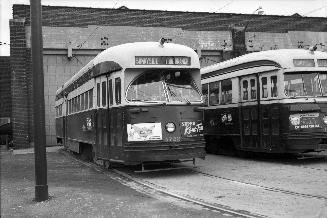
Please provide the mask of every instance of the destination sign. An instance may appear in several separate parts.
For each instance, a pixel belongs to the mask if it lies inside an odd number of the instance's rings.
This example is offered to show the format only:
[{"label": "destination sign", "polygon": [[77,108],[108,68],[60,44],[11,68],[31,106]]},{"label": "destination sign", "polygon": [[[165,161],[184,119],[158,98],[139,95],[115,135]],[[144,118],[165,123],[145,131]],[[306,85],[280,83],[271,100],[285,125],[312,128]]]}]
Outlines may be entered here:
[{"label": "destination sign", "polygon": [[190,57],[180,56],[136,56],[135,59],[135,65],[180,65],[187,66],[191,65],[191,59]]},{"label": "destination sign", "polygon": [[313,67],[315,66],[314,59],[293,59],[293,63],[295,67]]}]

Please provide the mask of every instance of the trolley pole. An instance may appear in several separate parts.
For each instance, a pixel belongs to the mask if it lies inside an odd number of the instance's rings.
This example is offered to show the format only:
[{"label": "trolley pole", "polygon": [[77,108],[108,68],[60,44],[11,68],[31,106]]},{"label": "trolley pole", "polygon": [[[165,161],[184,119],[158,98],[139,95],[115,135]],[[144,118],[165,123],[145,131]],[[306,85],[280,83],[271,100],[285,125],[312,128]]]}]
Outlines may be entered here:
[{"label": "trolley pole", "polygon": [[43,46],[42,31],[41,0],[30,0],[31,22],[31,48],[32,60],[33,82],[33,99],[34,121],[34,139],[35,143],[34,147],[35,161],[35,201],[40,202],[48,199],[47,171],[46,151],[45,144],[46,143],[45,136],[45,117],[44,94],[44,86],[43,63]]}]

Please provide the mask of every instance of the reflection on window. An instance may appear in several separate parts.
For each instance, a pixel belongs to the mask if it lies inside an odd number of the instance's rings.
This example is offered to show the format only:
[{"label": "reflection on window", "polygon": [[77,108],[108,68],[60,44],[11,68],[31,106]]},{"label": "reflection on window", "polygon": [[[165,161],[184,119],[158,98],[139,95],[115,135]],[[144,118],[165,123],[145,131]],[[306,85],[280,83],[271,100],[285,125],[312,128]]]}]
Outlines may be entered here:
[{"label": "reflection on window", "polygon": [[77,109],[76,107],[77,112],[80,111],[80,96],[77,96]]},{"label": "reflection on window", "polygon": [[100,83],[97,83],[97,106],[100,107]]},{"label": "reflection on window", "polygon": [[321,91],[322,95],[325,95],[326,97],[327,93],[327,75],[326,73],[324,74],[318,74],[320,75],[319,78],[321,85]]},{"label": "reflection on window", "polygon": [[256,92],[256,88],[257,90],[256,85],[256,80],[255,79],[251,79],[250,81],[251,89],[251,99],[256,99],[257,98],[256,94],[257,96]]},{"label": "reflection on window", "polygon": [[120,104],[121,102],[121,79],[119,78],[115,78],[115,94],[116,104]]},{"label": "reflection on window", "polygon": [[93,106],[93,87],[90,91],[89,89],[89,108],[92,108]]},{"label": "reflection on window", "polygon": [[326,95],[327,91],[326,73],[318,72],[319,73],[315,72],[314,73],[310,72],[311,73],[289,73],[284,75],[284,85],[285,95],[290,96],[288,97],[307,96],[321,96]]},{"label": "reflection on window", "polygon": [[221,81],[221,104],[227,104],[232,103],[232,83],[231,79],[229,79]]},{"label": "reflection on window", "polygon": [[207,105],[208,105],[208,84],[203,84],[202,87],[202,92],[204,100],[204,104]]},{"label": "reflection on window", "polygon": [[197,90],[196,86],[189,72],[183,71],[162,71],[154,70],[143,74],[139,77],[131,84],[129,88],[126,96],[128,101],[142,101],[147,102],[168,101],[165,92],[165,88],[171,102],[172,101],[186,102],[188,103],[192,101],[201,101],[201,96]]},{"label": "reflection on window", "polygon": [[249,81],[245,80],[243,82],[243,100],[248,100],[248,82]]},{"label": "reflection on window", "polygon": [[104,80],[102,83],[102,106],[106,106],[107,92],[106,83]]},{"label": "reflection on window", "polygon": [[198,91],[196,85],[189,72],[177,71],[166,71],[161,74],[163,81],[167,88],[169,96],[171,101],[177,101],[190,103],[192,101],[201,101],[201,96]]},{"label": "reflection on window", "polygon": [[129,88],[127,95],[127,99],[130,101],[165,101],[165,96],[164,94],[162,81],[160,79],[160,74],[156,73],[145,73],[135,80]]},{"label": "reflection on window", "polygon": [[277,89],[277,76],[271,76],[271,97],[276,97],[278,96]]},{"label": "reflection on window", "polygon": [[109,104],[112,105],[113,103],[113,86],[112,79],[109,80],[109,86],[108,84],[109,88],[108,86],[109,98]]},{"label": "reflection on window", "polygon": [[89,97],[88,94],[89,96],[89,91],[87,91],[86,93],[85,91],[84,100],[85,98],[84,103],[85,104],[84,108],[86,111],[89,107],[88,102]]},{"label": "reflection on window", "polygon": [[84,93],[82,93],[81,96],[81,110],[84,110],[85,108],[85,103],[84,99],[85,101]]},{"label": "reflection on window", "polygon": [[213,82],[209,84],[209,104],[212,105],[218,105],[219,103],[219,94],[220,90],[219,83],[217,80],[217,82]]},{"label": "reflection on window", "polygon": [[262,98],[267,98],[268,96],[267,81],[267,77],[263,77],[261,78],[262,92]]}]

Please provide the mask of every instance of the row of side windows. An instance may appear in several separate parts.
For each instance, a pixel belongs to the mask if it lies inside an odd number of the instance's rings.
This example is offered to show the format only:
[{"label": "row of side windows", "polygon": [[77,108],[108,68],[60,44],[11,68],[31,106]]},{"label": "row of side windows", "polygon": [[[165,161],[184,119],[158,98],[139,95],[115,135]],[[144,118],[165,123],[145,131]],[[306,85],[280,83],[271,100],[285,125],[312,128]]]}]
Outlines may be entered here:
[{"label": "row of side windows", "polygon": [[68,114],[70,114],[85,110],[91,109],[93,106],[93,89],[91,89],[69,100],[68,101]]},{"label": "row of side windows", "polygon": [[[228,104],[232,103],[232,97],[233,85],[231,79],[227,79],[220,81],[216,81],[205,84],[202,85],[202,92],[205,99],[205,104],[211,106]],[[262,99],[270,98],[274,98],[278,97],[278,82],[276,74],[271,76],[265,76],[260,78],[261,82],[261,88],[260,90]],[[243,101],[252,100],[257,100],[257,81],[256,77],[249,78],[245,78],[241,80],[241,92],[240,96]],[[267,89],[270,88],[270,91]]]},{"label": "row of side windows", "polygon": [[97,83],[96,87],[97,93],[97,106],[100,107],[102,106],[103,107],[107,106],[107,97],[109,97],[109,98],[108,102],[110,106],[113,105],[114,102],[113,93],[115,93],[115,102],[117,105],[121,104],[121,79],[119,78],[115,78],[114,83],[116,84],[113,84],[113,80],[111,78],[108,82],[108,86],[107,83],[107,81],[102,81],[101,83]]},{"label": "row of side windows", "polygon": [[232,81],[231,79],[227,79],[225,80],[213,82],[207,84],[203,84],[202,87],[203,96],[205,97],[205,104],[208,105],[215,105],[228,104],[232,103]]},{"label": "row of side windows", "polygon": [[[270,98],[274,98],[278,97],[278,92],[277,85],[278,80],[276,75],[272,75],[274,76],[265,76],[260,78],[261,80],[261,88],[260,90],[262,99]],[[242,89],[241,97],[242,95],[242,100],[256,100],[257,98],[257,82],[256,78],[248,78],[242,80]],[[268,88],[270,88],[270,93],[268,89]]]},{"label": "row of side windows", "polygon": [[63,110],[62,112],[63,104],[61,104],[55,107],[56,113],[56,117],[59,117],[63,115]]}]

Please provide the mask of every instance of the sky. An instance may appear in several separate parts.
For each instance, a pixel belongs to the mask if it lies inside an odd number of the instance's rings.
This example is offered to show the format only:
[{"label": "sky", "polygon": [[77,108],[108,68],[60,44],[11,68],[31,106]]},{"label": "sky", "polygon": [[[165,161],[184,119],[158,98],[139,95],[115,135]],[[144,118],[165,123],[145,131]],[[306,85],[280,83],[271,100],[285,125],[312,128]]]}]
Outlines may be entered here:
[{"label": "sky", "polygon": [[[231,13],[250,14],[259,13],[265,15],[283,15],[287,16],[296,13],[300,14],[301,16],[314,17],[327,17],[327,2],[324,0],[41,0],[41,5],[62,6],[84,7],[103,8],[117,8],[123,6],[133,9],[158,10],[177,11],[207,12],[214,13]],[[0,56],[10,56],[9,45],[10,41],[9,30],[9,19],[12,19],[12,4],[29,4],[30,0],[0,0]]]}]

